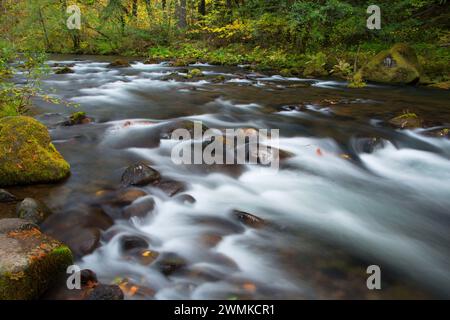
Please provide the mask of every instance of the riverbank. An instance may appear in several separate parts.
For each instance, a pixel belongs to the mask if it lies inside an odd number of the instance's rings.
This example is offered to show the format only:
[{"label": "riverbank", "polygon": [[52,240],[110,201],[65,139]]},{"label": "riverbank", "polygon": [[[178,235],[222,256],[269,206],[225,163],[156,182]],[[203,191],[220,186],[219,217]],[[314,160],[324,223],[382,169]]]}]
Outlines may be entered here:
[{"label": "riverbank", "polygon": [[[297,76],[304,77],[332,77],[344,79],[349,78],[381,51],[389,49],[393,45],[386,43],[368,43],[347,48],[326,48],[322,50],[307,54],[298,53],[293,48],[274,47],[263,47],[240,44],[233,44],[222,47],[214,47],[203,41],[179,41],[175,45],[165,46],[155,46],[145,50],[101,50],[90,47],[85,50],[81,49],[76,52],[68,50],[51,53],[74,54],[111,55],[127,56],[131,58],[146,58],[148,63],[159,63],[165,61],[171,61],[171,65],[175,67],[187,66],[191,64],[202,63],[221,66],[242,66],[249,70],[281,75],[287,77]],[[410,45],[416,51],[423,75],[419,84],[426,86],[431,85],[437,88],[448,89],[450,78],[450,49],[444,45],[420,43]]]}]

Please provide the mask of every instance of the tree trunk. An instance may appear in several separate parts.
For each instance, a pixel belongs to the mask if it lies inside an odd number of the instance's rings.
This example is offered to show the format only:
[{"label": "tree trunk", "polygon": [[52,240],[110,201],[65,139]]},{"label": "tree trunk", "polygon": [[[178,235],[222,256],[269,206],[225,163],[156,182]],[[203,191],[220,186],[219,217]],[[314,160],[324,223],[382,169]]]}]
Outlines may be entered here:
[{"label": "tree trunk", "polygon": [[187,27],[187,10],[186,5],[187,7],[187,1],[185,0],[180,0],[179,7],[179,21],[178,26],[183,29]]},{"label": "tree trunk", "polygon": [[41,7],[40,6],[38,7],[39,19],[44,33],[46,48],[47,50],[50,49],[50,44],[46,27],[45,22],[43,16]]},{"label": "tree trunk", "polygon": [[133,0],[132,7],[132,16],[136,18],[138,14],[138,0]]},{"label": "tree trunk", "polygon": [[198,7],[198,11],[200,15],[205,16],[206,14],[206,0],[200,0]]}]

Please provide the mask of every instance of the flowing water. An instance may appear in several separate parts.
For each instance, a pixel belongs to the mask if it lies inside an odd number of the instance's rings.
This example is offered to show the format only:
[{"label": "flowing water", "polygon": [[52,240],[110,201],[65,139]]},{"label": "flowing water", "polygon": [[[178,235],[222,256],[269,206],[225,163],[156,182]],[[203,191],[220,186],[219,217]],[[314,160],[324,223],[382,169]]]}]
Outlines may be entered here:
[{"label": "flowing water", "polygon": [[[432,130],[450,125],[449,93],[444,91],[409,87],[371,86],[358,90],[348,90],[343,81],[290,78],[250,73],[244,69],[197,65],[207,76],[201,79],[181,80],[187,68],[171,68],[165,64],[151,65],[133,61],[131,68],[108,69],[108,57],[56,57],[48,63],[75,64],[73,74],[51,76],[44,81],[45,86],[54,88],[57,96],[78,104],[96,122],[89,124],[69,127],[56,125],[74,109],[37,100],[37,118],[49,126],[55,145],[72,166],[72,176],[60,185],[34,187],[55,212],[46,230],[65,240],[67,231],[93,227],[89,216],[92,204],[101,191],[119,187],[122,174],[127,167],[141,160],[150,164],[165,178],[183,182],[187,186],[184,192],[197,200],[192,203],[168,196],[155,188],[145,187],[156,201],[153,212],[142,218],[122,219],[118,208],[103,210],[114,219],[114,225],[102,231],[101,244],[94,252],[78,259],[79,266],[94,270],[103,283],[120,282],[129,299],[234,299],[425,298],[450,298],[450,160],[450,140],[424,134],[423,130],[397,130],[387,125],[386,121],[406,110],[417,113]],[[176,141],[159,138],[158,128],[179,119],[198,120],[211,128],[264,128],[280,130],[280,149],[290,152],[292,157],[282,160],[280,170],[257,165],[226,169],[176,165],[171,161],[170,152]],[[123,237],[132,235],[147,238],[148,250],[159,253],[157,262],[147,263],[124,252],[122,246]],[[230,214],[234,210],[249,212],[267,221],[267,227],[256,229],[243,226]],[[368,265],[381,266],[382,290],[368,290],[366,286]],[[158,261],[171,260],[164,270]],[[214,81],[218,75],[224,76],[225,82]]]}]

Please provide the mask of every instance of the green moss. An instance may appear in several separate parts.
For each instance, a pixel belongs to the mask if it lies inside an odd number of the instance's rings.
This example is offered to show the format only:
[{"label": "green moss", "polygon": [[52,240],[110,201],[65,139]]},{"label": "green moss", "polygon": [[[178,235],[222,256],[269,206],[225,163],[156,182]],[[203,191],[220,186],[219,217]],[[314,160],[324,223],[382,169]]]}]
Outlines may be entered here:
[{"label": "green moss", "polygon": [[411,129],[418,128],[422,126],[423,122],[417,115],[417,114],[406,111],[404,111],[403,114],[396,117],[390,120],[389,121],[390,124],[396,127],[403,129]]},{"label": "green moss", "polygon": [[49,288],[50,285],[56,280],[58,275],[66,271],[67,267],[73,263],[73,257],[72,253],[68,247],[64,245],[60,245],[38,260],[31,262],[27,268],[19,273],[13,274],[6,272],[0,275],[0,300],[23,300],[36,299]]},{"label": "green moss", "polygon": [[362,78],[371,81],[385,83],[398,83],[407,84],[419,81],[421,76],[421,69],[414,49],[404,44],[397,44],[390,49],[381,52],[368,62],[357,74]]},{"label": "green moss", "polygon": [[70,117],[70,122],[73,124],[78,124],[82,123],[83,120],[87,117],[85,112],[80,111],[78,112],[72,113]]},{"label": "green moss", "polygon": [[54,182],[66,178],[70,173],[70,166],[56,150],[51,141],[46,127],[34,119],[29,117],[19,116],[17,117],[7,117],[0,119],[0,185],[5,186],[26,184]]},{"label": "green moss", "polygon": [[197,69],[193,69],[188,72],[187,77],[189,79],[197,77],[199,77],[203,76],[203,72],[201,70]]},{"label": "green moss", "polygon": [[418,116],[414,113],[407,112],[395,118],[398,119],[405,119],[414,118],[418,118]]}]

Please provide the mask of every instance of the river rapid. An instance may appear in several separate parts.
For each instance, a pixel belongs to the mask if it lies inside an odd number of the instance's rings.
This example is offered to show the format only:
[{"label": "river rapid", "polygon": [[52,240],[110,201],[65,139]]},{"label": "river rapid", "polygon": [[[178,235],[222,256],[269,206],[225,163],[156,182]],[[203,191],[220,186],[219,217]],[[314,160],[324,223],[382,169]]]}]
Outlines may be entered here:
[{"label": "river rapid", "polygon": [[[100,230],[100,243],[91,254],[77,256],[77,265],[94,271],[103,283],[120,283],[128,299],[365,299],[392,298],[450,298],[450,140],[434,136],[430,133],[450,125],[449,92],[423,88],[373,85],[363,89],[347,89],[344,81],[293,78],[253,73],[241,67],[227,68],[201,64],[183,68],[173,68],[164,63],[148,65],[133,60],[129,68],[109,68],[108,63],[114,58],[83,56],[54,56],[48,65],[73,65],[74,74],[50,75],[44,82],[45,88],[54,88],[56,96],[76,104],[95,121],[89,124],[73,126],[58,125],[75,109],[36,100],[36,118],[48,126],[55,145],[72,166],[72,176],[59,185],[29,187],[20,191],[39,195],[55,212],[42,229],[61,240],[88,241],[82,235],[85,230]],[[216,167],[176,165],[171,161],[171,149],[177,141],[161,138],[157,129],[180,120],[201,121],[210,128],[280,129],[280,149],[290,153],[289,157],[281,161],[279,170],[259,165]],[[147,162],[166,179],[182,182],[185,188],[173,197],[152,186],[142,188],[156,203],[146,216],[124,218],[123,208],[98,204],[98,198],[104,191],[120,187],[121,176],[126,168],[139,161]],[[389,126],[387,121],[407,110],[415,113],[425,120],[427,129],[401,130]],[[251,228],[237,221],[232,214],[233,210],[248,212],[267,221],[263,228]],[[381,266],[382,290],[367,290],[368,265]],[[203,70],[205,77],[186,80],[182,76],[193,67]],[[145,240],[146,244],[130,251],[124,249],[124,238],[132,247],[136,238]],[[98,210],[114,222],[102,225]]]}]

